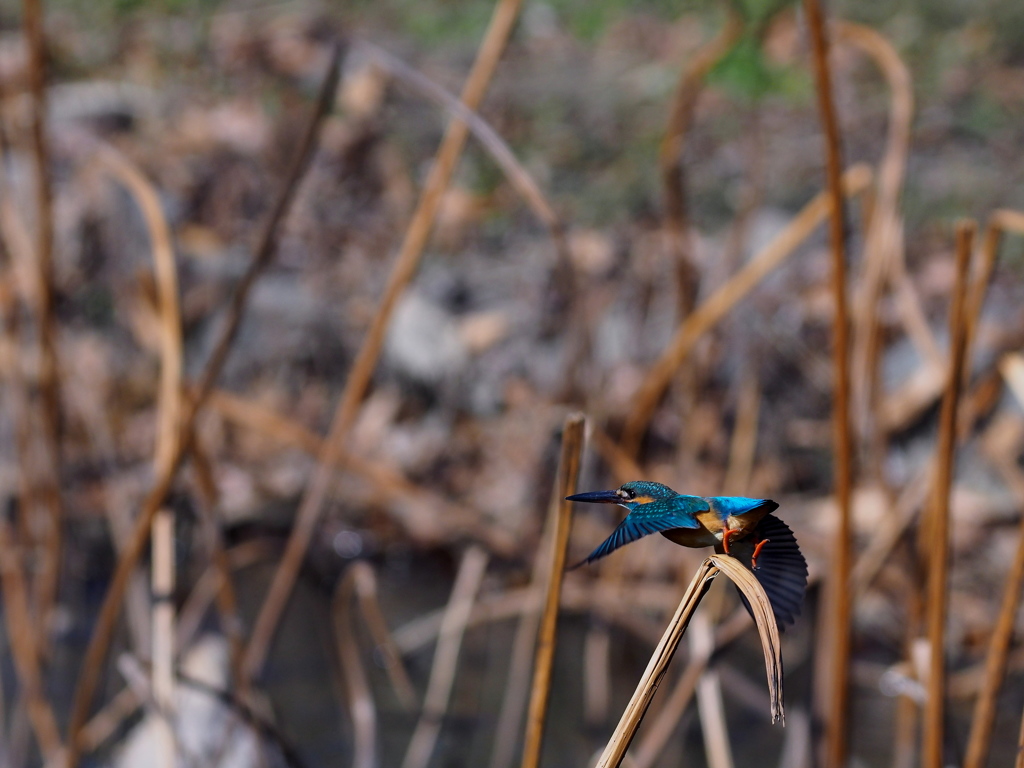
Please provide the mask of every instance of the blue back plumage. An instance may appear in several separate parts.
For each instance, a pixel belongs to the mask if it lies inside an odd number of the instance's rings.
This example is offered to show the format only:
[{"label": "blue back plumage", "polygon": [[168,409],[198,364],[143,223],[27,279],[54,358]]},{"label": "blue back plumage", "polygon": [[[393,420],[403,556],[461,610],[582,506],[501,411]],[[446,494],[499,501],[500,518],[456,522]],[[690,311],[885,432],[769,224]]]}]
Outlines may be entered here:
[{"label": "blue back plumage", "polygon": [[741,517],[746,514],[757,511],[763,511],[765,507],[770,505],[770,511],[778,507],[777,503],[770,500],[731,496],[722,497],[707,497],[711,510],[715,512],[723,519],[730,516]]}]

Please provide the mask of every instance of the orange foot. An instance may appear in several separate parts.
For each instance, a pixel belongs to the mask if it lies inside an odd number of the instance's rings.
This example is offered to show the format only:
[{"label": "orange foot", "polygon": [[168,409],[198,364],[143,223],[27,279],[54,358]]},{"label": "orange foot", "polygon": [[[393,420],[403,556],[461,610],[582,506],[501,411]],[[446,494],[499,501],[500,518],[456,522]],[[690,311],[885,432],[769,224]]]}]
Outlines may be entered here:
[{"label": "orange foot", "polygon": [[761,539],[756,545],[753,552],[751,562],[751,566],[752,570],[756,570],[758,568],[757,563],[757,559],[759,554],[765,545],[769,543],[770,539]]},{"label": "orange foot", "polygon": [[739,529],[730,529],[726,527],[723,529],[722,540],[723,549],[726,554],[730,554],[729,541],[731,537],[739,533]]}]

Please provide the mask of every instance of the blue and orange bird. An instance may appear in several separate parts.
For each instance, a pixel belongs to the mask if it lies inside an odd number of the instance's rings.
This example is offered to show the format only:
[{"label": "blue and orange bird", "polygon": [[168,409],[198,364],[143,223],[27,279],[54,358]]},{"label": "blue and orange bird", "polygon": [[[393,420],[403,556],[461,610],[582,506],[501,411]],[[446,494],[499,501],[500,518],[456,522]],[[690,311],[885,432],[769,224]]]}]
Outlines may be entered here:
[{"label": "blue and orange bird", "polygon": [[714,546],[716,552],[729,554],[737,558],[753,572],[765,590],[780,628],[793,622],[800,612],[807,581],[807,565],[790,528],[771,513],[779,507],[773,500],[738,497],[703,497],[681,494],[660,483],[649,481],[629,481],[615,490],[580,493],[566,498],[571,501],[618,504],[628,510],[628,514],[606,540],[573,569],[604,557],[616,549],[652,533],[659,533],[675,543],[689,547]]}]

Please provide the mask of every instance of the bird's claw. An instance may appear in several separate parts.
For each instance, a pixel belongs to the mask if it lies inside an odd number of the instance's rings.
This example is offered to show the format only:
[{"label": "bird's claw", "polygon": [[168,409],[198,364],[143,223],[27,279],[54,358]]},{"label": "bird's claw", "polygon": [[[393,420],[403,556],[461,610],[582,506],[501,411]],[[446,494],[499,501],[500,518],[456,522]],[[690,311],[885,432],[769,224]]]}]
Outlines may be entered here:
[{"label": "bird's claw", "polygon": [[761,539],[755,546],[751,559],[751,566],[752,570],[756,570],[758,568],[757,563],[757,559],[759,554],[766,544],[769,543],[770,539]]},{"label": "bird's claw", "polygon": [[738,531],[733,529],[725,528],[724,527],[722,535],[722,543],[723,549],[725,554],[730,554],[729,543],[729,538],[738,533]]}]

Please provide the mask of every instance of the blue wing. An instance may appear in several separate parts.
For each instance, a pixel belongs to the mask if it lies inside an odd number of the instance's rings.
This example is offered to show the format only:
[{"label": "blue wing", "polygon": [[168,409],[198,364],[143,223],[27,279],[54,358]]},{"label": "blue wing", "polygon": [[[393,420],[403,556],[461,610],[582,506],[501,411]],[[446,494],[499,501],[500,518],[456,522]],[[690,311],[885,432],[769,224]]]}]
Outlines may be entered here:
[{"label": "blue wing", "polygon": [[720,515],[723,519],[730,516],[739,517],[754,512],[760,512],[764,514],[771,512],[778,508],[778,504],[770,499],[759,499],[728,496],[730,497],[707,497],[710,508]]},{"label": "blue wing", "polygon": [[657,500],[638,506],[626,516],[609,537],[583,560],[572,566],[569,570],[588,564],[609,554],[618,548],[650,534],[677,528],[700,528],[696,513],[709,510],[707,502],[702,497],[681,495],[670,499]]}]

